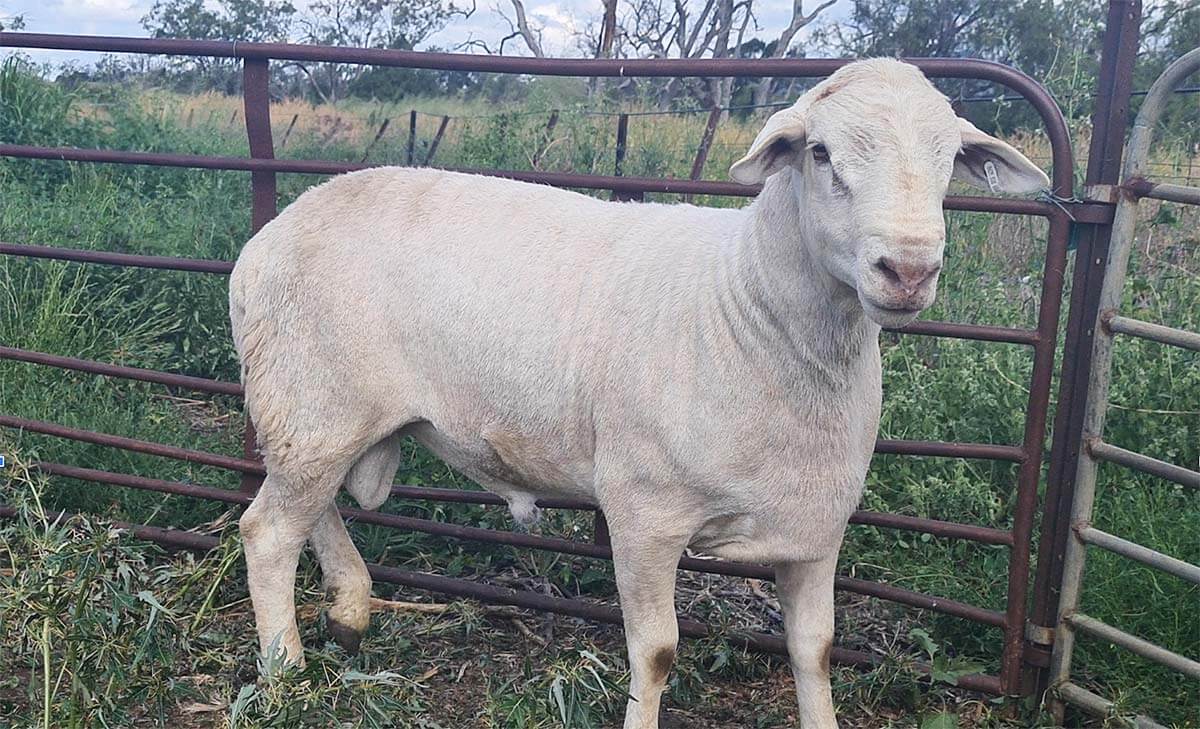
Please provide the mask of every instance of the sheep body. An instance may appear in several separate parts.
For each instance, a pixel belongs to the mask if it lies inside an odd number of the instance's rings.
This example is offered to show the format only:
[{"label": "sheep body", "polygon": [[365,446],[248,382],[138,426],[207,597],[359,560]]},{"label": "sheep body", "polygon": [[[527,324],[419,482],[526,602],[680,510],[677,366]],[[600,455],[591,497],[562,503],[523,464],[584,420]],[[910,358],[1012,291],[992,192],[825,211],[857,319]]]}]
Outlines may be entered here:
[{"label": "sheep body", "polygon": [[408,434],[508,503],[520,523],[536,520],[538,496],[578,496],[599,506],[607,519],[631,665],[625,729],[654,729],[678,637],[673,576],[686,546],[726,558],[773,563],[803,729],[836,728],[828,674],[837,554],[848,519],[861,495],[881,410],[880,326],[903,327],[933,302],[945,243],[942,202],[952,175],[999,192],[1028,192],[1044,187],[1048,178],[1016,150],[955,116],[947,100],[911,65],[877,58],[848,65],[770,118],[730,176],[764,187],[753,203],[740,210],[609,202],[537,185],[440,171],[385,168],[339,177],[303,195],[245,246],[230,279],[231,317],[249,412],[256,424],[269,476],[240,521],[260,648],[303,660],[292,595],[299,554],[307,540],[315,550],[330,594],[329,632],[352,651],[369,622],[370,576],[333,503],[341,486],[369,509],[386,499]]},{"label": "sheep body", "polygon": [[[601,505],[611,522],[631,506],[660,512],[654,519],[697,528],[693,544],[720,556],[761,561],[804,559],[836,547],[847,516],[857,503],[874,436],[879,400],[878,350],[868,322],[849,369],[811,368],[803,360],[810,350],[789,351],[755,306],[765,281],[743,279],[753,267],[743,237],[755,237],[755,206],[740,210],[608,202],[539,185],[433,170],[380,168],[339,177],[305,193],[246,244],[231,280],[231,307],[248,402],[269,471],[319,473],[355,456],[370,463],[399,448],[396,431],[412,435],[449,463],[506,498],[522,522],[534,516],[533,499],[544,496],[577,496]],[[347,479],[348,490],[368,509],[380,504],[396,468],[363,467]]]}]

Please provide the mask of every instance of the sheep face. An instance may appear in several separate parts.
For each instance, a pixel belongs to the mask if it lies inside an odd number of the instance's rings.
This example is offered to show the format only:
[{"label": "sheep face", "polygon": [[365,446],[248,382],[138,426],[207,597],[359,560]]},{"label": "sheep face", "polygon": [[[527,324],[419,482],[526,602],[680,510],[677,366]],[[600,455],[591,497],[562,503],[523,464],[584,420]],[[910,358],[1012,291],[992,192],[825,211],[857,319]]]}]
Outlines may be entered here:
[{"label": "sheep face", "polygon": [[738,182],[757,185],[778,174],[797,199],[801,231],[775,231],[796,238],[835,279],[853,290],[866,315],[881,326],[894,327],[906,325],[934,301],[945,241],[945,225],[941,206],[952,178],[998,193],[1028,193],[1048,187],[1046,175],[1010,145],[985,134],[955,115],[947,99],[912,65],[889,59],[873,59],[849,64],[802,96],[794,105],[771,116],[744,158],[733,165],[730,175]]}]

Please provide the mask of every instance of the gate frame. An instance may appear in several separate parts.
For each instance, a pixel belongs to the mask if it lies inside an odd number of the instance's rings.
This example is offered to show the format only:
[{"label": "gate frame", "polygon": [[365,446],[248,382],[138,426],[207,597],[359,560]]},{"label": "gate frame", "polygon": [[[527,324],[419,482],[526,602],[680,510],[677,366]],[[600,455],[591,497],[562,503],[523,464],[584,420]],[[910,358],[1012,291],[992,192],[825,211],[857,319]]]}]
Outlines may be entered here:
[{"label": "gate frame", "polygon": [[[1021,445],[880,440],[876,453],[999,460],[1019,463],[1011,531],[877,512],[855,512],[852,522],[1010,547],[1005,611],[999,612],[870,581],[838,577],[837,588],[1002,628],[1001,674],[962,677],[957,683],[965,688],[1007,696],[1030,695],[1037,666],[1036,647],[1027,642],[1027,611],[1032,536],[1069,239],[1073,222],[1105,228],[1112,221],[1112,203],[1074,198],[1072,149],[1064,118],[1049,93],[1034,80],[1010,67],[978,59],[906,58],[931,77],[979,79],[1001,84],[1026,97],[1041,117],[1052,148],[1053,192],[1047,200],[952,196],[945,200],[945,209],[1041,216],[1050,221],[1036,329],[922,321],[899,330],[905,333],[1024,345],[1034,350],[1027,414]],[[276,214],[275,173],[336,174],[375,166],[317,160],[275,160],[271,136],[268,82],[269,60],[318,61],[428,69],[590,77],[751,76],[824,77],[850,61],[830,59],[581,60],[501,57],[258,43],[0,33],[0,47],[10,47],[173,55],[201,55],[243,59],[245,116],[250,158],[130,152],[0,144],[1,157],[251,171],[252,233]],[[246,505],[264,472],[255,452],[252,424],[247,423],[242,459],[1,415],[0,425],[226,468],[242,474],[241,491],[170,482],[55,463],[37,464],[47,474]],[[374,565],[370,566],[373,578],[408,586],[619,623],[619,610]],[[754,196],[759,189],[726,182],[493,170],[462,170],[560,186],[610,190],[616,195],[640,200],[646,192]],[[344,508],[343,515],[365,522],[454,537],[610,559],[600,512],[596,512],[595,544],[483,529]],[[0,358],[229,395],[241,395],[240,385],[0,346]],[[209,273],[229,274],[231,262],[123,254],[65,248],[0,243],[0,254]],[[499,498],[483,492],[396,486],[392,494],[406,498],[486,504],[502,504]],[[680,568],[772,580],[770,567],[684,558]],[[192,549],[215,543],[193,534],[131,525],[135,535]],[[740,634],[729,637],[737,645],[786,655],[786,646],[778,635]],[[834,648],[834,661],[871,666],[877,659],[869,653]],[[1116,87],[1127,89],[1132,66],[1115,62],[1110,69]],[[540,502],[544,508],[595,509],[589,503],[564,499]],[[681,634],[691,637],[708,635],[707,626],[681,620]],[[1140,17],[1140,1],[1114,0],[1109,9],[1136,7]],[[13,512],[0,506],[0,517]]]},{"label": "gate frame", "polygon": [[[1135,120],[1128,142],[1119,185],[1096,190],[1097,195],[1111,194],[1117,204],[1106,261],[1089,266],[1103,272],[1089,326],[1094,333],[1080,431],[1072,445],[1076,464],[1070,513],[1060,526],[1065,545],[1049,675],[1051,711],[1060,724],[1068,702],[1092,714],[1107,716],[1116,708],[1112,702],[1070,681],[1075,635],[1081,631],[1186,675],[1200,680],[1200,663],[1092,618],[1079,610],[1088,544],[1200,585],[1200,567],[1091,527],[1099,463],[1107,461],[1199,489],[1200,473],[1106,443],[1103,438],[1111,378],[1115,335],[1121,334],[1200,352],[1200,334],[1120,316],[1125,280],[1134,241],[1139,203],[1144,197],[1200,206],[1200,187],[1153,183],[1146,179],[1146,164],[1157,123],[1174,90],[1190,75],[1200,71],[1200,47],[1174,61],[1152,85]],[[1162,729],[1150,718],[1138,715],[1131,722],[1134,727]]]}]

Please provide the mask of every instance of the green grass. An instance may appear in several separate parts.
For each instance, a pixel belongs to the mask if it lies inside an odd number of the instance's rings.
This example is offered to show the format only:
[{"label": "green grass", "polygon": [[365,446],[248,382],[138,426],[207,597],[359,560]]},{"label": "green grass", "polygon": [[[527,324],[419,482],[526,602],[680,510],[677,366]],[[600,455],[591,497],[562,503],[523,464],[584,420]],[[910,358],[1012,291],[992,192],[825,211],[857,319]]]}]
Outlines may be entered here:
[{"label": "green grass", "polygon": [[[326,643],[313,612],[302,613],[310,665],[280,682],[256,681],[252,628],[235,531],[224,508],[187,499],[60,479],[46,481],[15,467],[4,471],[2,501],[21,505],[23,519],[0,522],[0,641],[0,726],[62,726],[292,726],[297,725],[552,727],[609,725],[619,718],[624,666],[619,631],[457,602],[435,616],[385,610],[375,618],[361,657],[350,660]],[[228,380],[238,378],[226,316],[226,281],[220,276],[80,265],[7,257],[0,260],[0,343],[26,349]],[[232,260],[249,233],[249,176],[234,173],[0,160],[0,241]],[[1023,426],[1032,354],[1018,346],[884,335],[884,437],[1018,443]],[[1026,715],[1006,724],[989,704],[956,691],[919,685],[910,664],[934,651],[960,665],[996,670],[1000,633],[952,619],[842,595],[839,604],[839,640],[858,648],[886,645],[897,658],[876,672],[838,671],[836,693],[850,726],[905,726],[952,711],[963,726],[1027,726],[1037,718]],[[235,400],[0,360],[0,413],[233,455],[240,454],[241,405]],[[241,128],[160,109],[180,99],[104,89],[104,114],[62,91],[9,61],[0,72],[0,138],[10,142],[245,155]],[[943,283],[930,318],[1032,327],[1043,261],[1044,224],[1014,218],[953,213]],[[1195,466],[1200,457],[1200,363],[1193,353],[1123,340],[1117,354],[1107,438],[1165,460]],[[998,609],[1004,606],[1008,550],[868,527],[849,529],[841,571]],[[611,601],[614,593],[608,564],[356,525],[353,536],[368,560],[471,578],[506,579],[562,594]],[[684,725],[784,726],[792,709],[788,673],[781,663],[711,641],[685,644],[667,705]],[[880,456],[869,477],[865,508],[1008,528],[1015,494],[1015,466],[985,462]],[[1200,656],[1199,590],[1093,550],[1081,609],[1187,655]],[[1126,310],[1149,320],[1200,330],[1200,215],[1177,206],[1148,207],[1127,288]],[[1189,561],[1200,562],[1200,493],[1106,466],[1098,488],[1096,526]],[[1081,637],[1076,659],[1076,679],[1133,710],[1188,727],[1200,702],[1196,685],[1112,647]],[[19,464],[45,460],[232,489],[237,478],[217,469],[2,429],[0,451]],[[456,123],[437,153],[442,164],[530,169],[550,103],[533,93],[526,112]],[[633,119],[626,174],[687,176],[702,120]],[[541,168],[611,173],[613,119],[564,112]],[[688,613],[720,625],[775,630],[780,626],[739,581],[697,582]],[[105,527],[103,518],[200,529],[224,536],[221,548],[207,556],[170,555]],[[472,506],[390,502],[387,510],[464,524],[511,528],[505,511]],[[287,156],[359,160],[364,140],[311,130],[291,135]],[[406,455],[400,482],[466,487],[470,484],[414,445]],[[706,172],[716,178],[753,135],[755,122],[728,121]],[[579,538],[591,529],[583,516],[554,512],[545,531]],[[405,151],[396,129],[371,152],[374,161],[399,161]],[[285,174],[279,180],[284,204],[320,178]],[[313,567],[305,565],[299,604],[319,604]],[[56,525],[39,514],[61,508],[100,516]],[[517,631],[513,620],[556,635],[546,648]],[[437,120],[422,120],[421,142],[427,144]],[[700,204],[738,204],[730,199],[697,199]]]}]

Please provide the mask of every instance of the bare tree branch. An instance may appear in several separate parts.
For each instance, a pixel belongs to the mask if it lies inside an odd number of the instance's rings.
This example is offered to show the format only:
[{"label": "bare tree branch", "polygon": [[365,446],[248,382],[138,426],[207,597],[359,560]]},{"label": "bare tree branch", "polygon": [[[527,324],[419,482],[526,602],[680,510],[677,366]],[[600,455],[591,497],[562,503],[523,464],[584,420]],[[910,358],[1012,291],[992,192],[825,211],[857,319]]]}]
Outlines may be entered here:
[{"label": "bare tree branch", "polygon": [[[836,3],[836,0],[825,0],[815,7],[811,13],[805,14],[803,10],[803,0],[793,0],[793,10],[792,17],[789,23],[781,32],[772,51],[767,57],[774,58],[781,58],[785,57],[795,37],[800,30],[811,23],[823,12]],[[752,102],[756,105],[766,104],[774,79],[769,77],[764,77],[757,84]]]},{"label": "bare tree branch", "polygon": [[526,12],[522,0],[511,0],[516,16],[516,30],[524,40],[529,49],[535,56],[542,59],[545,55],[540,40],[539,33],[535,33],[530,27],[526,16]]}]

